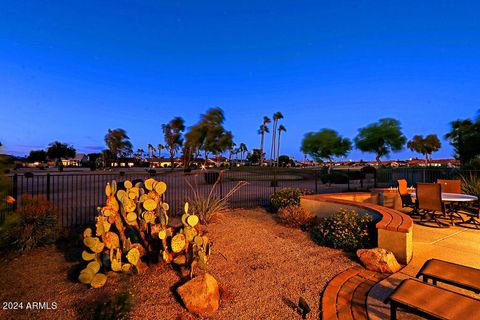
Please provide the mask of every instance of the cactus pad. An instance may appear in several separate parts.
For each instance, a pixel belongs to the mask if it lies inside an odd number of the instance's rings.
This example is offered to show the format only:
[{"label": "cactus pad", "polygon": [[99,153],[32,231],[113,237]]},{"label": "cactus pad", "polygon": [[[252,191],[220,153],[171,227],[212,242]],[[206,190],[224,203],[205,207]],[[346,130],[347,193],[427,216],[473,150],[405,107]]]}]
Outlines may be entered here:
[{"label": "cactus pad", "polygon": [[125,180],[124,183],[124,187],[127,189],[129,189],[133,187],[132,182],[128,180]]},{"label": "cactus pad", "polygon": [[155,214],[151,211],[147,211],[147,213],[146,211],[143,217],[144,219],[147,223],[154,223],[155,221]]},{"label": "cactus pad", "polygon": [[117,234],[113,232],[107,232],[104,237],[104,241],[105,245],[108,249],[118,248],[120,245],[120,243],[119,238]]},{"label": "cactus pad", "polygon": [[94,252],[97,253],[98,253],[102,252],[105,246],[105,244],[99,241],[98,241],[94,247],[90,249]]},{"label": "cactus pad", "polygon": [[189,203],[187,201],[184,206],[184,210],[185,214],[188,214],[189,207]]},{"label": "cactus pad", "polygon": [[145,186],[146,189],[149,190],[153,190],[153,187],[156,182],[153,178],[149,178],[151,179],[148,179],[144,182]]},{"label": "cactus pad", "polygon": [[184,234],[178,234],[174,236],[171,241],[171,247],[173,252],[176,253],[180,252],[184,249],[186,245],[186,241],[185,236]]},{"label": "cactus pad", "polygon": [[98,273],[97,272],[90,283],[93,288],[99,288],[104,286],[106,282],[107,278],[106,274]]},{"label": "cactus pad", "polygon": [[183,230],[187,241],[192,241],[197,234],[197,230],[189,226],[185,226]]},{"label": "cactus pad", "polygon": [[127,260],[133,265],[137,265],[138,262],[140,258],[140,253],[138,249],[136,248],[132,248],[127,254]]},{"label": "cactus pad", "polygon": [[167,234],[167,231],[165,230],[160,230],[158,234],[160,239],[162,240],[166,238]]},{"label": "cactus pad", "polygon": [[111,261],[111,267],[112,271],[113,271],[117,272],[122,271],[122,265],[121,261],[115,259]]},{"label": "cactus pad", "polygon": [[203,244],[203,240],[201,236],[195,236],[194,241],[194,243],[198,246],[202,246]]},{"label": "cactus pad", "polygon": [[127,216],[126,217],[127,222],[131,223],[136,221],[137,217],[137,214],[134,212],[128,212]]},{"label": "cactus pad", "polygon": [[100,263],[96,261],[94,261],[90,262],[87,266],[87,268],[92,270],[94,274],[98,272],[100,269]]},{"label": "cactus pad", "polygon": [[107,197],[110,197],[112,194],[112,189],[110,185],[110,183],[107,183],[106,187],[105,188],[105,193]]},{"label": "cactus pad", "polygon": [[91,253],[85,250],[82,253],[82,259],[85,261],[91,261],[91,260],[95,259],[95,253]]},{"label": "cactus pad", "polygon": [[154,190],[160,195],[161,195],[166,192],[167,186],[164,182],[161,181],[159,182],[154,186]]},{"label": "cactus pad", "polygon": [[151,211],[155,210],[157,206],[157,202],[155,200],[151,199],[147,199],[143,204],[143,206],[147,211]]},{"label": "cactus pad", "polygon": [[191,215],[187,218],[187,222],[191,227],[195,227],[198,224],[199,220],[199,219],[197,215]]},{"label": "cactus pad", "polygon": [[83,233],[83,237],[86,238],[91,237],[92,235],[92,229],[90,228],[86,228]]},{"label": "cactus pad", "polygon": [[162,204],[162,208],[165,210],[163,211],[168,211],[169,209],[169,204],[165,202],[163,203]]},{"label": "cactus pad", "polygon": [[173,263],[177,264],[178,265],[184,265],[186,263],[186,259],[185,255],[180,255],[178,256],[173,259]]},{"label": "cactus pad", "polygon": [[81,271],[79,276],[78,278],[80,282],[86,284],[90,284],[95,274],[92,269],[86,268]]}]

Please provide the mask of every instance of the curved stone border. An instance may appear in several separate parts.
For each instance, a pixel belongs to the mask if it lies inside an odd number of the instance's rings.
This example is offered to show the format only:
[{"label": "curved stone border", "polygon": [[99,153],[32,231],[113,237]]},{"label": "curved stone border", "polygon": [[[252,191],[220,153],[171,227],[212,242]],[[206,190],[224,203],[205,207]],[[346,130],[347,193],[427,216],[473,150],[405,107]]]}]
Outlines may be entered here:
[{"label": "curved stone border", "polygon": [[368,294],[371,288],[378,283],[390,275],[367,270],[361,267],[357,266],[349,269],[339,274],[328,283],[322,295],[321,304],[322,320],[345,319],[368,319],[366,305]]},{"label": "curved stone border", "polygon": [[370,193],[364,192],[354,192],[350,193],[326,194],[305,195],[301,197],[301,206],[307,209],[311,209],[315,207],[315,202],[327,202],[352,206],[364,209],[373,210],[383,217],[376,225],[378,236],[377,242],[379,247],[392,251],[397,259],[401,263],[406,264],[412,259],[412,241],[413,221],[409,216],[396,210],[375,204],[378,199]]}]

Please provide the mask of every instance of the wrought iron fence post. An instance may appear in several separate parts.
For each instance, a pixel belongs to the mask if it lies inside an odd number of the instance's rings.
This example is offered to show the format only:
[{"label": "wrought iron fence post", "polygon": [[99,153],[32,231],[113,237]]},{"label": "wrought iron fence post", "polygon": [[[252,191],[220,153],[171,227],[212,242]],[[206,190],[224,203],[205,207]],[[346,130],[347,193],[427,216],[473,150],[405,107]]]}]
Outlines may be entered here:
[{"label": "wrought iron fence post", "polygon": [[277,184],[276,175],[276,168],[274,168],[273,171],[273,181],[274,193],[276,193]]},{"label": "wrought iron fence post", "polygon": [[222,183],[223,177],[223,173],[221,170],[220,172],[218,180],[219,178],[220,197],[221,198],[223,198],[223,188]]},{"label": "wrought iron fence post", "polygon": [[350,191],[350,171],[348,167],[347,170],[347,190]]},{"label": "wrought iron fence post", "polygon": [[47,192],[47,200],[50,201],[51,186],[50,173],[47,173],[46,178],[47,176],[46,194]]},{"label": "wrought iron fence post", "polygon": [[12,206],[13,211],[15,211],[17,208],[17,204],[19,200],[18,197],[18,176],[16,172],[13,176],[12,191],[12,196],[15,200],[15,201]]},{"label": "wrought iron fence post", "polygon": [[315,193],[318,193],[318,170],[314,170],[315,187]]},{"label": "wrought iron fence post", "polygon": [[374,169],[373,173],[374,175],[374,188],[377,188],[377,170],[379,169]]}]

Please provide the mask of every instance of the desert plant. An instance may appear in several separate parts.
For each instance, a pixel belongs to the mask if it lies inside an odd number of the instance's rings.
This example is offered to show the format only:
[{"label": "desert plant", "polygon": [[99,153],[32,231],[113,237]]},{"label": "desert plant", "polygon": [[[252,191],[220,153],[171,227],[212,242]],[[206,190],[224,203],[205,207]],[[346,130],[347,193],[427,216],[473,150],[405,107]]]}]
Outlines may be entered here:
[{"label": "desert plant", "polygon": [[161,199],[167,188],[165,183],[151,178],[143,182],[138,182],[134,185],[128,180],[123,182],[123,189],[117,190],[117,181],[107,184],[105,191],[107,198],[106,205],[98,209],[95,228],[85,228],[83,242],[87,248],[81,253],[86,265],[79,275],[79,281],[95,288],[103,287],[107,279],[105,272],[109,271],[129,273],[142,273],[148,268],[146,262],[156,262],[159,257],[165,263],[172,263],[180,267],[188,267],[190,271],[190,276],[193,277],[195,266],[205,270],[211,249],[211,244],[206,236],[200,234],[199,217],[194,212],[190,212],[188,203],[185,204],[181,227],[168,227],[168,215],[169,205]]},{"label": "desert plant", "polygon": [[128,291],[124,291],[117,294],[114,298],[109,300],[105,302],[101,302],[97,303],[96,307],[94,312],[93,319],[100,320],[125,320],[130,318],[130,312],[133,306],[133,294]]},{"label": "desert plant", "polygon": [[370,225],[373,221],[373,219],[370,215],[360,214],[353,210],[340,209],[340,210],[331,216],[321,218],[311,232],[313,240],[322,245],[349,250],[347,251],[354,250],[361,248],[369,247],[371,243],[371,236],[369,230]]},{"label": "desert plant", "polygon": [[194,196],[188,200],[191,206],[193,211],[197,213],[200,218],[201,223],[206,224],[210,223],[216,216],[220,212],[228,208],[228,201],[239,189],[248,184],[248,183],[244,181],[240,181],[223,196],[219,196],[215,191],[220,182],[218,178],[211,188],[207,195],[202,194],[199,189],[197,184],[193,185],[190,181],[186,180],[186,182],[191,189]]},{"label": "desert plant", "polygon": [[283,223],[290,226],[295,227],[302,227],[307,226],[315,219],[312,213],[298,205],[288,205],[290,206],[279,208],[278,215]]},{"label": "desert plant", "polygon": [[467,175],[462,175],[461,174],[460,179],[462,183],[462,190],[465,194],[474,195],[478,197],[480,197],[480,176],[479,174],[475,174],[471,172]]},{"label": "desert plant", "polygon": [[306,192],[300,189],[296,188],[284,188],[271,195],[270,199],[270,203],[272,210],[276,212],[280,209],[292,205],[300,205],[300,196],[306,194]]},{"label": "desert plant", "polygon": [[52,203],[44,198],[38,197],[34,197],[30,195],[22,195],[22,206],[18,209],[9,217],[7,222],[8,228],[6,232],[7,238],[7,245],[19,251],[26,251],[41,246],[53,243],[57,239],[59,230],[57,216],[57,212]]}]

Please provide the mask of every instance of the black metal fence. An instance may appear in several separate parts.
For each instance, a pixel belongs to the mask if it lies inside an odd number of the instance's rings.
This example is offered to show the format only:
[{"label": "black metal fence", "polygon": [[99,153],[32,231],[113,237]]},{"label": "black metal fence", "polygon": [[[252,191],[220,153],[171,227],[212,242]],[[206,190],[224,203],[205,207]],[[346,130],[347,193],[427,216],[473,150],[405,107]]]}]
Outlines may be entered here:
[{"label": "black metal fence", "polygon": [[22,204],[22,195],[27,194],[48,199],[60,211],[60,226],[69,227],[86,224],[93,221],[97,211],[97,207],[103,205],[105,199],[104,190],[106,183],[116,179],[118,183],[125,180],[144,180],[153,175],[155,179],[163,181],[168,185],[165,199],[170,205],[172,215],[180,214],[184,203],[193,197],[192,187],[201,194],[206,195],[211,192],[216,195],[223,197],[240,181],[247,181],[247,185],[237,191],[229,200],[231,208],[245,208],[268,205],[270,196],[279,189],[288,187],[302,189],[312,193],[329,193],[360,190],[366,190],[373,187],[386,187],[395,186],[396,179],[407,179],[409,185],[414,185],[418,182],[433,182],[441,178],[455,178],[462,173],[458,170],[447,168],[436,169],[418,168],[380,169],[373,171],[362,171],[350,169],[330,171],[300,168],[276,168],[243,167],[222,171],[219,182],[212,192],[213,184],[207,182],[204,171],[199,170],[187,173],[181,171],[161,170],[151,174],[144,172],[92,172],[70,173],[66,172],[36,173],[27,172],[10,175],[10,194],[18,201],[13,205],[9,205],[0,211],[0,222],[4,220],[7,214]]}]

